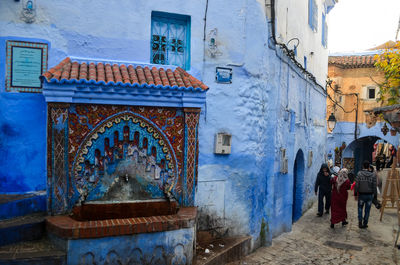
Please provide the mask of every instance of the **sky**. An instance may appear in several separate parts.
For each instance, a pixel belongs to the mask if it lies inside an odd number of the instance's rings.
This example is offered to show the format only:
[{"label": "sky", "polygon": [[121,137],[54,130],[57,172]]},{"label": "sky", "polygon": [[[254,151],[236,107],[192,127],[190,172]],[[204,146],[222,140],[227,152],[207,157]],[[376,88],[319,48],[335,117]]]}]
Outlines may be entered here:
[{"label": "sky", "polygon": [[[329,14],[328,37],[328,48],[330,53],[341,52],[346,52],[363,51],[381,44],[389,40],[395,40],[396,32],[398,26],[400,14],[400,0],[338,0],[338,2]],[[398,38],[400,40],[400,32]]]}]

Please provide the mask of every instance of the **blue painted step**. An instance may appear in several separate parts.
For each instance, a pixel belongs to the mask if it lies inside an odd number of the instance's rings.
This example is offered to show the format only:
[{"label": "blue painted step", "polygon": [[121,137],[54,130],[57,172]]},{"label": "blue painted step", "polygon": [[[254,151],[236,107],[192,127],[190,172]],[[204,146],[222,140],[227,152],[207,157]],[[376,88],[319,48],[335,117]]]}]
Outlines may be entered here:
[{"label": "blue painted step", "polygon": [[22,241],[26,241],[35,240],[40,238],[44,235],[45,231],[45,223],[44,214],[39,213],[15,218],[11,219],[1,220],[0,223],[0,246],[15,243]]},{"label": "blue painted step", "polygon": [[0,220],[13,218],[15,217],[27,215],[34,213],[41,212],[46,212],[46,194],[43,190],[43,192],[32,193],[20,194],[0,194]]},{"label": "blue painted step", "polygon": [[16,264],[21,265],[66,265],[66,256],[65,252],[61,251],[53,246],[47,239],[41,239],[41,240],[25,242],[0,247],[0,265],[12,265]]}]

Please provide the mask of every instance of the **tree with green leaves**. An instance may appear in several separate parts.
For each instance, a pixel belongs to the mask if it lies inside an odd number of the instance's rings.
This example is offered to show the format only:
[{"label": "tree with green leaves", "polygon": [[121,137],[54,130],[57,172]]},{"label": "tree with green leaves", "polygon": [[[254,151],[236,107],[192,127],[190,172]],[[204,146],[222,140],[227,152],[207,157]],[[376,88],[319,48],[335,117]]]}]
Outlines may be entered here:
[{"label": "tree with green leaves", "polygon": [[378,84],[380,88],[378,100],[383,102],[388,105],[400,104],[400,41],[397,41],[395,45],[390,48],[386,48],[382,54],[378,54],[374,56],[375,62],[375,67],[384,73],[384,82]]}]

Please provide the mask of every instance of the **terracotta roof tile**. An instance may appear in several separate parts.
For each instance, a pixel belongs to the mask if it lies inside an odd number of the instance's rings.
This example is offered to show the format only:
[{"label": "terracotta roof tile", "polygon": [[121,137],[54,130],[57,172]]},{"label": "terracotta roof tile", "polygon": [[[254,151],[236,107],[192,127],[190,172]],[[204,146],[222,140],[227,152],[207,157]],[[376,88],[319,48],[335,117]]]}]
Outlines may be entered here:
[{"label": "terracotta roof tile", "polygon": [[114,78],[111,66],[110,64],[106,64],[105,67],[106,82],[108,83],[109,82],[114,82]]},{"label": "terracotta roof tile", "polygon": [[119,65],[115,64],[114,64],[112,68],[115,80],[115,82],[122,82],[122,78]]},{"label": "terracotta roof tile", "polygon": [[131,83],[130,80],[128,70],[126,66],[125,65],[121,65],[120,67],[122,78],[122,82],[125,83]]},{"label": "terracotta roof tile", "polygon": [[131,65],[129,65],[128,68],[129,76],[132,84],[137,84],[139,83],[135,68]]},{"label": "terracotta roof tile", "polygon": [[152,69],[151,69],[154,79],[155,85],[162,85],[162,83],[160,75],[158,69],[156,67],[152,67]]},{"label": "terracotta roof tile", "polygon": [[175,70],[147,66],[143,67],[139,65],[135,66],[135,65],[116,64],[111,65],[108,63],[105,64],[101,62],[96,63],[92,62],[89,65],[85,62],[72,62],[68,56],[58,64],[43,74],[42,77],[48,82],[59,82],[63,79],[72,82],[76,82],[80,80],[93,81],[97,84],[103,82],[107,85],[114,85],[119,82],[124,84],[146,86],[159,86],[168,87],[174,89],[173,87],[181,87],[190,88],[198,90],[208,90],[209,88],[202,82],[191,75],[178,66]]},{"label": "terracotta roof tile", "polygon": [[86,63],[82,63],[79,68],[79,79],[82,79],[87,80],[88,76],[88,67]]},{"label": "terracotta roof tile", "polygon": [[170,81],[170,85],[173,86],[178,86],[177,82],[176,81],[175,77],[171,69],[167,69],[166,74],[167,81],[168,80]]},{"label": "terracotta roof tile", "polygon": [[71,71],[71,63],[67,63],[64,65],[64,69],[63,67],[62,72],[61,79],[69,79]]},{"label": "terracotta roof tile", "polygon": [[72,66],[70,76],[69,78],[72,79],[78,79],[79,67],[80,66],[79,63],[75,62],[71,64],[73,65]]},{"label": "terracotta roof tile", "polygon": [[330,65],[335,65],[341,68],[367,68],[374,67],[375,59],[374,60],[374,55],[356,55],[352,56],[329,56],[329,60],[328,61]]},{"label": "terracotta roof tile", "polygon": [[150,85],[154,85],[154,80],[151,72],[149,68],[147,67],[144,68],[145,77],[147,81],[148,84]]},{"label": "terracotta roof tile", "polygon": [[94,63],[90,63],[89,66],[89,80],[94,80],[96,81],[97,72],[96,69],[96,65]]},{"label": "terracotta roof tile", "polygon": [[105,82],[105,75],[104,64],[102,63],[98,63],[97,66],[97,82],[101,82],[101,81]]}]

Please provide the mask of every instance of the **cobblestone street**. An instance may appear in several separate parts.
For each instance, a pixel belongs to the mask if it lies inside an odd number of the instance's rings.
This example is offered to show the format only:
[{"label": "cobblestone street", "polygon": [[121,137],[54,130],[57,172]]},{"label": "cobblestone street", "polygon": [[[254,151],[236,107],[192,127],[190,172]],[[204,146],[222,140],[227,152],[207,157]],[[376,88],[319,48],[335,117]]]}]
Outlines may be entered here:
[{"label": "cobblestone street", "polygon": [[353,196],[349,196],[347,211],[349,216],[348,220],[349,224],[345,227],[340,224],[336,224],[334,229],[330,229],[330,216],[316,217],[316,211],[317,203],[314,203],[313,207],[307,211],[301,219],[294,224],[292,232],[285,233],[278,237],[273,239],[272,246],[260,248],[248,256],[237,262],[229,263],[233,265],[284,264],[377,264],[381,265],[390,264],[399,264],[400,256],[400,250],[394,248],[394,244],[397,228],[397,217],[394,209],[385,209],[382,222],[378,221],[380,212],[372,205],[368,229],[359,229],[357,217],[357,204]]}]

